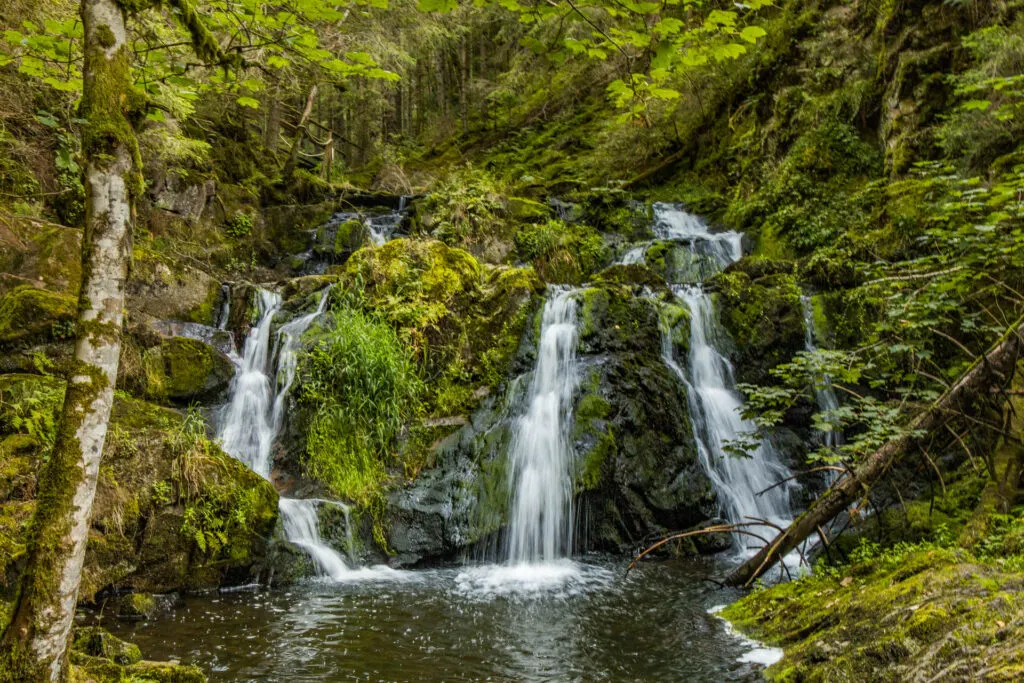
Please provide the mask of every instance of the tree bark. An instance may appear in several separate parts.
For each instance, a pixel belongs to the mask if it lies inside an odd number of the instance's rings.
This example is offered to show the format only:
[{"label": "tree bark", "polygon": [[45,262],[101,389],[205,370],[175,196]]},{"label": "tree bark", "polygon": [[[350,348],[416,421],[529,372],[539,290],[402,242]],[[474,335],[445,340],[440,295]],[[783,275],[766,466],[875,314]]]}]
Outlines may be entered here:
[{"label": "tree bark", "polygon": [[23,681],[65,681],[69,674],[67,649],[77,598],[100,462],[112,405],[121,344],[125,284],[131,250],[132,197],[142,188],[137,165],[137,144],[127,114],[134,100],[124,14],[116,0],[82,0],[80,11],[85,31],[84,87],[81,114],[88,122],[83,129],[83,151],[86,157],[86,225],[82,251],[82,278],[79,302],[78,337],[54,448],[39,476],[37,504],[30,531],[27,566],[21,578],[13,616],[3,636],[0,658],[0,678]]},{"label": "tree bark", "polygon": [[918,415],[908,426],[907,435],[886,443],[857,467],[853,473],[839,480],[785,530],[727,577],[726,584],[736,586],[748,586],[762,574],[860,497],[876,479],[882,475],[918,441],[915,433],[928,433],[940,427],[968,406],[971,394],[986,389],[990,382],[997,381],[1004,383],[1011,377],[1024,345],[1024,317],[1016,322],[1004,336],[926,410]]},{"label": "tree bark", "polygon": [[311,88],[308,96],[307,101],[296,128],[295,136],[289,156],[282,173],[284,182],[289,182],[294,173],[298,160],[299,152],[306,134],[307,122],[311,113],[318,89],[315,83]]}]

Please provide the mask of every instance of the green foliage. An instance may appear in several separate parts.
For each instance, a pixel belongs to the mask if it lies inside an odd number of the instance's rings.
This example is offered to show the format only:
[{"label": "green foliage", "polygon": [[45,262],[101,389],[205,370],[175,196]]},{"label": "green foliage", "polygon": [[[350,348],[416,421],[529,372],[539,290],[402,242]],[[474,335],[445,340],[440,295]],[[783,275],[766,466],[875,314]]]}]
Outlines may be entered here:
[{"label": "green foliage", "polygon": [[40,445],[40,458],[45,462],[54,446],[57,432],[57,423],[64,396],[63,386],[58,383],[46,382],[22,382],[12,384],[9,391],[0,393],[0,433],[24,434],[33,438]]},{"label": "green foliage", "polygon": [[947,77],[960,104],[949,112],[937,131],[937,136],[948,158],[957,158],[963,167],[979,168],[993,160],[1000,150],[1018,143],[1024,128],[1024,69],[1024,19],[1018,19],[1012,26],[987,26],[964,37],[962,43],[972,57],[973,65],[962,73],[951,74]]},{"label": "green foliage", "polygon": [[398,434],[409,419],[416,414],[423,387],[408,349],[389,325],[360,310],[345,306],[333,311],[326,326],[319,329],[313,345],[300,361],[301,384],[298,399],[309,415],[304,469],[310,477],[327,485],[333,493],[362,505],[369,505],[381,496],[387,465],[392,462]]},{"label": "green foliage", "polygon": [[515,235],[515,242],[520,259],[532,261],[538,274],[547,282],[579,284],[610,261],[610,250],[599,233],[589,226],[569,223],[556,219],[542,223],[523,226]]},{"label": "green foliage", "polygon": [[424,200],[425,213],[430,217],[429,225],[425,226],[435,237],[452,246],[468,247],[482,242],[492,235],[502,235],[506,226],[501,192],[493,179],[484,172],[469,166],[453,173],[437,186]]},{"label": "green foliage", "polygon": [[254,223],[252,216],[247,213],[240,212],[231,217],[225,224],[225,231],[231,238],[240,239],[248,237],[253,229]]}]

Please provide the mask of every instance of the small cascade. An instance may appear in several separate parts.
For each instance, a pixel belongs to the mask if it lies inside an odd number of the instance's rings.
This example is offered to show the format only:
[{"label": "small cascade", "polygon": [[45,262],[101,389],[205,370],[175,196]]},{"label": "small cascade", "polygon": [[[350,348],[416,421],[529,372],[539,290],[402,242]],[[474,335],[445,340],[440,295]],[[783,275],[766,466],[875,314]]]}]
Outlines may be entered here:
[{"label": "small cascade", "polygon": [[[260,289],[257,299],[259,321],[250,329],[232,386],[229,403],[222,409],[219,439],[225,451],[247,465],[255,472],[266,479],[270,478],[272,447],[283,425],[288,396],[293,385],[297,368],[297,357],[301,336],[326,309],[330,288],[322,293],[317,310],[294,319],[279,327],[274,345],[271,350],[271,329],[274,318],[280,311],[282,302],[279,294]],[[323,542],[320,536],[317,508],[322,501],[315,499],[291,499],[281,497],[278,503],[286,539],[309,553],[321,575],[336,580],[348,578],[351,573],[342,556]],[[350,551],[353,547],[350,527],[347,531]]]},{"label": "small cascade", "polygon": [[[720,499],[726,518],[733,523],[761,519],[783,526],[791,521],[788,486],[775,486],[790,477],[791,473],[768,442],[760,441],[749,457],[737,457],[727,451],[728,444],[747,438],[755,429],[755,425],[741,416],[742,400],[735,388],[732,365],[715,344],[726,337],[719,325],[710,296],[697,286],[681,286],[673,289],[690,311],[690,348],[687,373],[681,375],[677,364],[674,369],[686,382],[689,408],[700,459]],[[670,345],[666,354],[671,355]]]},{"label": "small cascade", "polygon": [[567,556],[571,550],[571,490],[570,471],[572,454],[570,436],[572,403],[577,383],[575,356],[577,341],[577,306],[572,289],[554,288],[544,307],[536,364],[529,392],[526,412],[518,421],[511,451],[510,484],[514,494],[511,508],[506,557],[510,565],[550,561]]},{"label": "small cascade", "polygon": [[381,246],[394,237],[404,218],[404,209],[405,197],[402,197],[399,210],[370,216],[365,219],[365,224],[369,231],[372,242],[377,246]]},{"label": "small cascade", "polygon": [[641,263],[644,261],[647,249],[649,246],[648,242],[635,246],[626,251],[623,255],[617,262],[618,265],[631,265]]},{"label": "small cascade", "polygon": [[317,566],[319,574],[335,580],[343,580],[350,571],[341,555],[324,543],[320,535],[317,508],[320,502],[316,499],[298,499],[280,498],[279,506],[284,532],[290,542],[306,551]]},{"label": "small cascade", "polygon": [[[720,326],[711,296],[699,285],[672,285],[673,292],[686,306],[690,313],[689,353],[685,371],[674,358],[669,333],[662,331],[662,353],[665,363],[684,383],[687,389],[688,406],[700,460],[717,493],[725,517],[734,524],[760,518],[779,525],[787,525],[791,519],[788,485],[778,485],[792,475],[768,441],[761,440],[749,457],[738,457],[729,453],[729,444],[747,440],[755,430],[755,425],[741,416],[742,399],[735,387],[733,367],[721,349],[728,343],[727,333]],[[711,233],[703,221],[674,205],[654,204],[654,232],[661,238],[683,243],[702,264],[699,270],[705,278],[742,257],[741,234],[734,232]]]},{"label": "small cascade", "polygon": [[224,283],[222,287],[223,304],[218,315],[217,324],[217,329],[222,330],[226,330],[229,323],[231,308],[230,308],[232,289],[230,284]]},{"label": "small cascade", "polygon": [[[827,374],[823,373],[821,377],[815,378],[814,385],[815,398],[819,411],[827,417],[833,415],[840,407],[838,398]],[[819,350],[815,341],[815,327],[812,302],[810,296],[801,296],[801,303],[805,326],[805,348],[809,353]],[[833,421],[833,428],[826,431],[821,432],[822,444],[831,449],[843,444],[843,434],[841,428]]]}]

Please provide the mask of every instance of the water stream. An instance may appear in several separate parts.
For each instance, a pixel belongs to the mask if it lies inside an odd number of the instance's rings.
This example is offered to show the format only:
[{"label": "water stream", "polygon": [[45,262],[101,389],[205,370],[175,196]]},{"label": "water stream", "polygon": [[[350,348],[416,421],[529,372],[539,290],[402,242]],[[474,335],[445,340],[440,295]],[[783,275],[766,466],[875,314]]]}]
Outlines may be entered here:
[{"label": "water stream", "polygon": [[[742,398],[736,390],[733,367],[724,350],[730,342],[719,322],[712,298],[700,284],[692,285],[673,285],[672,291],[690,312],[689,350],[685,371],[674,358],[668,334],[663,332],[663,357],[667,365],[686,385],[689,410],[700,460],[717,494],[723,516],[733,524],[761,520],[783,526],[791,523],[790,485],[784,484],[792,475],[776,450],[765,440],[751,438],[756,426],[742,417]],[[702,262],[701,272],[711,275],[742,257],[741,234],[734,232],[712,233],[702,220],[673,205],[656,203],[654,232],[660,237],[682,243]],[[746,555],[746,544],[738,534],[734,539],[738,548]],[[746,455],[738,455],[730,450],[743,443]]]},{"label": "water stream", "polygon": [[[827,420],[840,408],[839,401],[831,382],[831,378],[827,374],[823,374],[814,381],[814,394],[819,411],[825,415]],[[809,352],[816,352],[818,348],[815,338],[816,334],[812,301],[809,296],[801,296],[801,302],[805,326],[805,349]],[[820,435],[824,446],[831,449],[843,444],[843,434],[841,428],[835,421],[831,421],[834,428],[822,431]],[[828,478],[830,482],[835,476],[833,472]]]},{"label": "water stream", "polygon": [[[257,300],[259,318],[247,337],[237,372],[232,384],[229,401],[222,411],[219,437],[224,450],[247,465],[255,472],[266,479],[270,479],[273,445],[284,424],[288,397],[295,379],[300,341],[303,334],[326,309],[330,288],[321,293],[317,308],[312,312],[298,316],[280,326],[271,346],[271,330],[275,317],[281,310],[282,301],[279,295],[268,290],[259,290]],[[279,501],[279,510],[286,538],[309,555],[320,576],[336,581],[353,579],[353,572],[342,556],[321,539],[316,508],[325,501],[317,499],[301,500],[281,497]],[[354,574],[363,577],[363,571]]]}]

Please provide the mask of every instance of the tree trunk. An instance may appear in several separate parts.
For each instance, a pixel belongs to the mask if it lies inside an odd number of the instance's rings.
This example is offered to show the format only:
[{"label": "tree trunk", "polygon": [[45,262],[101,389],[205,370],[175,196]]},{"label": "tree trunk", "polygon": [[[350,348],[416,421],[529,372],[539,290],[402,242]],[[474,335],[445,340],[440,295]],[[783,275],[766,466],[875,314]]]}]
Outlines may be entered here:
[{"label": "tree trunk", "polygon": [[297,165],[299,153],[306,133],[307,126],[307,122],[311,113],[318,89],[315,83],[311,88],[303,112],[296,128],[295,136],[289,156],[282,173],[284,183],[289,182],[294,173]]},{"label": "tree trunk", "polygon": [[280,84],[276,81],[272,88],[267,109],[267,119],[264,137],[264,147],[272,154],[276,154],[280,135],[281,119]]},{"label": "tree trunk", "polygon": [[132,198],[142,186],[135,161],[138,147],[125,110],[134,99],[124,15],[116,0],[82,0],[80,9],[85,31],[84,89],[80,115],[88,121],[83,130],[83,151],[86,158],[86,225],[82,250],[82,278],[79,302],[78,337],[54,448],[39,476],[37,506],[30,530],[27,565],[21,579],[13,616],[3,636],[0,658],[0,676],[21,681],[65,681],[69,673],[67,649],[77,598],[99,468],[111,409],[120,352],[125,286],[131,249]]},{"label": "tree trunk", "polygon": [[973,393],[984,390],[994,381],[1004,383],[1011,377],[1020,353],[1024,348],[1024,317],[1016,322],[997,344],[984,356],[976,360],[969,370],[929,408],[917,416],[909,425],[906,436],[888,442],[857,467],[853,473],[841,479],[830,488],[806,511],[770,543],[730,574],[726,581],[727,585],[748,586],[762,574],[860,497],[878,477],[883,474],[919,440],[915,433],[924,434],[934,431],[967,407]]}]

